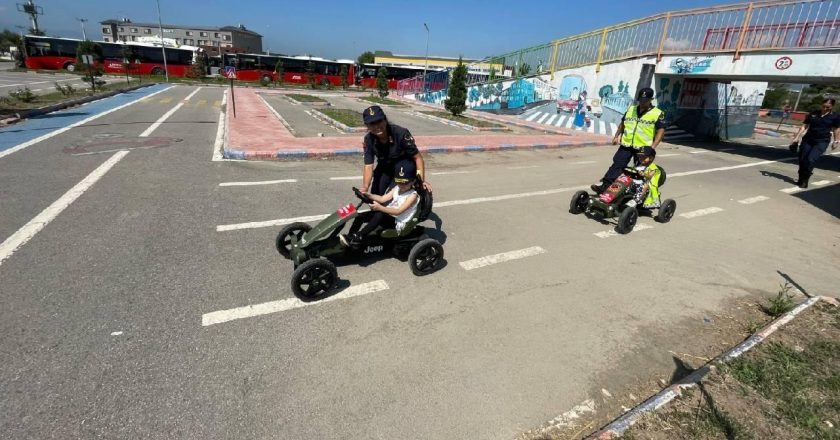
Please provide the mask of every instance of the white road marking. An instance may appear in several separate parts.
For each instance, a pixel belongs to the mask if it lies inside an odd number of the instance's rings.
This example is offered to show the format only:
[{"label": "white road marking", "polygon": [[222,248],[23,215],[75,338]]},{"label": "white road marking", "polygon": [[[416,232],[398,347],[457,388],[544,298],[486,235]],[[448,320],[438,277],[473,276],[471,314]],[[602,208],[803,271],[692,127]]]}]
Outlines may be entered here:
[{"label": "white road marking", "polygon": [[351,180],[361,180],[363,176],[344,176],[342,177],[331,177],[328,179],[334,181]]},{"label": "white road marking", "polygon": [[[220,112],[213,152],[211,161],[223,161],[223,152],[225,128],[225,111],[220,111]],[[221,104],[220,108],[225,106],[227,94],[227,90],[225,90],[223,94],[222,104]]]},{"label": "white road marking", "polygon": [[291,298],[219,311],[204,314],[202,317],[202,326],[208,326],[245,318],[281,312],[309,306],[315,306],[338,300],[351,298],[390,289],[388,285],[384,280],[376,280],[378,281],[351,286],[337,294],[328,297],[319,301],[311,302],[304,302],[297,298]]},{"label": "white road marking", "polygon": [[606,124],[602,121],[598,121],[599,127],[599,133],[605,134],[609,134],[606,131]]},{"label": "white road marking", "polygon": [[[0,87],[10,87],[27,86],[37,84],[41,84],[50,82],[52,81],[41,81],[37,82],[23,83],[18,84],[2,85],[0,85]],[[75,81],[77,81],[77,79],[64,79],[60,80],[56,80],[56,82]]]},{"label": "white road marking", "polygon": [[536,112],[532,114],[527,118],[526,117],[526,121],[530,122],[537,118],[541,113],[540,112]]},{"label": "white road marking", "polygon": [[123,334],[123,332],[121,331],[116,331],[109,334],[112,336],[119,336]]},{"label": "white road marking", "polygon": [[32,238],[94,184],[129,152],[121,151],[111,157],[63,195],[8,238],[0,246],[0,264]]},{"label": "white road marking", "polygon": [[445,175],[464,174],[468,174],[475,173],[475,171],[451,171],[449,172],[434,172],[429,174],[432,175]]},{"label": "white road marking", "polygon": [[559,127],[564,124],[566,120],[566,116],[564,115],[560,115],[554,125],[557,127]]},{"label": "white road marking", "polygon": [[549,115],[550,114],[546,113],[537,121],[537,123],[542,124],[543,122]]},{"label": "white road marking", "polygon": [[780,189],[780,191],[785,193],[789,194],[801,191],[804,189],[797,186],[794,187],[786,188],[784,189]]},{"label": "white road marking", "polygon": [[748,199],[739,200],[738,202],[742,204],[752,204],[763,201],[769,200],[769,197],[763,196],[755,196],[757,197],[746,198]]},{"label": "white road marking", "polygon": [[813,182],[812,185],[817,186],[823,186],[827,185],[831,183],[831,181],[827,180],[820,180],[822,181]]},{"label": "white road marking", "polygon": [[553,114],[545,123],[547,125],[552,125],[558,116],[557,114]]},{"label": "white road marking", "polygon": [[614,137],[617,132],[618,127],[617,124],[614,123],[610,123],[611,133]]},{"label": "white road marking", "polygon": [[701,154],[708,153],[711,151],[707,150],[700,150],[698,151],[691,151],[690,154]]},{"label": "white road marking", "polygon": [[769,164],[780,162],[788,162],[793,161],[798,159],[794,158],[787,158],[789,159],[784,159],[773,161],[772,160],[756,162],[732,166],[707,169],[690,171],[685,172],[671,173],[668,174],[668,177],[688,176],[690,175],[701,174],[719,171],[726,171],[736,169],[745,168]]},{"label": "white road marking", "polygon": [[257,228],[277,226],[289,224],[297,222],[313,222],[322,220],[330,214],[325,214],[323,215],[319,215],[290,218],[265,221],[241,223],[237,224],[221,225],[217,226],[217,232],[221,232],[246,229],[252,229]]},{"label": "white road marking", "polygon": [[711,207],[709,208],[702,209],[680,214],[681,217],[688,219],[712,214],[724,211],[723,209],[718,207]]},{"label": "white road marking", "polygon": [[202,87],[198,87],[185,98],[184,99],[183,101],[189,101],[196,93],[202,89]]},{"label": "white road marking", "polygon": [[576,162],[572,162],[571,164],[587,164],[598,163],[595,161],[580,161]]},{"label": "white road marking", "polygon": [[496,264],[512,260],[520,259],[541,254],[546,253],[544,249],[538,246],[534,246],[529,248],[502,253],[474,259],[458,263],[466,270],[471,270]]},{"label": "white road marking", "polygon": [[677,153],[670,153],[668,154],[658,154],[657,157],[669,157],[678,156],[681,154]]},{"label": "white road marking", "polygon": [[587,400],[549,421],[548,426],[544,427],[540,432],[547,432],[550,430],[565,427],[573,423],[583,415],[594,412],[596,408],[595,402],[591,399],[587,399]]},{"label": "white road marking", "polygon": [[268,185],[282,183],[296,183],[298,179],[284,179],[282,180],[259,181],[241,182],[227,182],[221,183],[218,185],[222,187],[237,186],[245,186]]},{"label": "white road marking", "polygon": [[567,128],[572,128],[574,120],[574,117],[571,115],[569,115],[565,126]]},{"label": "white road marking", "polygon": [[[615,236],[619,236],[620,234],[614,230],[605,231],[596,233],[593,234],[600,238],[607,238]],[[654,227],[646,224],[637,224],[633,229],[633,231],[639,231],[651,229]]]},{"label": "white road marking", "polygon": [[3,151],[0,151],[0,158],[21,150],[74,128],[82,125],[101,117],[129,106],[149,97],[159,94],[170,89],[175,86],[171,86],[122,105],[116,107],[77,122],[60,129],[51,132]]},{"label": "white road marking", "polygon": [[541,166],[537,165],[532,165],[534,166],[521,166],[509,167],[507,168],[511,170],[522,169],[527,169],[538,168]]}]

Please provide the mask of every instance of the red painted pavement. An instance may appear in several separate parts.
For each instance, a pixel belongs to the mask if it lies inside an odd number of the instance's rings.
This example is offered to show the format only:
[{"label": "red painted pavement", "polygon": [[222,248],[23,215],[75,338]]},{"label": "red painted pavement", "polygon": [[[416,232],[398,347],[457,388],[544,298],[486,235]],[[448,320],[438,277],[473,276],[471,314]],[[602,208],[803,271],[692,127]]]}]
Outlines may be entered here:
[{"label": "red painted pavement", "polygon": [[[291,157],[324,156],[362,154],[362,134],[355,138],[335,138],[325,137],[297,138],[289,132],[260,98],[254,89],[237,89],[235,93],[237,117],[233,117],[231,104],[228,98],[225,152],[225,157],[244,159],[277,159]],[[415,136],[419,149],[426,152],[485,151],[505,149],[528,149],[553,148],[609,144],[608,136],[577,132],[573,133],[535,135],[519,135],[495,132],[480,132],[475,134],[436,136]],[[470,116],[519,125],[532,125],[514,117],[470,112]],[[541,131],[544,126],[533,126]]]}]

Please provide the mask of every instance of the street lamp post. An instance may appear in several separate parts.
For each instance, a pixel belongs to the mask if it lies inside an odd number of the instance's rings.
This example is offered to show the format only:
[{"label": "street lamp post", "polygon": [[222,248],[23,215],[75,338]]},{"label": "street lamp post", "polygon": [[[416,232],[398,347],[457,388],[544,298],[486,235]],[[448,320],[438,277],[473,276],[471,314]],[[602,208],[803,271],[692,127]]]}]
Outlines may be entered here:
[{"label": "street lamp post", "polygon": [[169,82],[167,62],[165,48],[163,37],[163,32],[159,0],[156,0],[159,20],[159,24],[160,38],[162,52],[163,56],[164,68],[165,72],[166,82]]},{"label": "street lamp post", "polygon": [[86,35],[86,31],[85,24],[88,20],[84,18],[75,18],[80,22],[83,35],[83,40],[87,40]]},{"label": "street lamp post", "polygon": [[424,27],[427,32],[427,40],[425,57],[425,61],[423,75],[423,88],[422,92],[425,93],[426,91],[426,76],[428,65],[428,57],[429,43],[429,39],[430,31],[428,25],[425,23],[423,23]]}]

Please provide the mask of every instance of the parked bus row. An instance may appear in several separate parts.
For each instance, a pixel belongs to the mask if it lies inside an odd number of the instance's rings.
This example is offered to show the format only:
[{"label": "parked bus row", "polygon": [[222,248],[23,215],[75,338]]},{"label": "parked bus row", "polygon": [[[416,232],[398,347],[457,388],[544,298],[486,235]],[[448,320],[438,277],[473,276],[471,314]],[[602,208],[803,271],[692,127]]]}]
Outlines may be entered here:
[{"label": "parked bus row", "polygon": [[[342,75],[345,75],[347,85],[357,85],[375,89],[378,70],[383,67],[387,69],[388,88],[395,89],[398,81],[413,78],[422,81],[423,67],[385,66],[374,64],[357,64],[350,60],[334,60],[305,56],[286,56],[255,54],[225,54],[221,56],[207,57],[204,51],[194,46],[165,47],[166,63],[160,46],[146,43],[96,42],[102,53],[96,61],[105,73],[125,74],[125,61],[130,59],[129,73],[144,75],[164,75],[165,71],[171,76],[186,76],[198,57],[204,58],[208,76],[225,75],[226,67],[235,67],[237,81],[251,81],[278,82],[281,70],[283,83],[308,84],[310,70],[315,84],[342,86]],[[30,69],[61,70],[73,71],[77,69],[76,62],[77,49],[82,40],[52,37],[26,36],[24,40],[25,66]]]}]

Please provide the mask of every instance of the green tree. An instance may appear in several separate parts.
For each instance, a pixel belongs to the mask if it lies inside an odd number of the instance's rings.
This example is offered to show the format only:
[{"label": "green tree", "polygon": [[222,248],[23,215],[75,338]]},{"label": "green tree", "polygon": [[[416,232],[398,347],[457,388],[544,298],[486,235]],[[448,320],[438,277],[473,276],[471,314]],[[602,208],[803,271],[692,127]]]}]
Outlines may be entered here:
[{"label": "green tree", "polygon": [[764,99],[761,106],[766,109],[777,109],[782,108],[789,95],[788,89],[783,86],[772,89],[769,89],[766,91]]},{"label": "green tree", "polygon": [[188,77],[196,79],[202,79],[206,76],[207,70],[206,62],[204,56],[195,56],[194,62],[192,64],[187,74]]},{"label": "green tree", "polygon": [[348,74],[348,70],[347,65],[342,64],[340,71],[341,81],[341,85],[342,89],[346,90],[348,87],[349,83],[347,78]]},{"label": "green tree", "polygon": [[384,67],[380,67],[377,74],[376,85],[378,93],[381,98],[385,98],[389,94],[388,83],[388,70]]},{"label": "green tree", "polygon": [[[103,72],[102,64],[101,63],[103,59],[103,52],[101,46],[94,42],[89,40],[86,40],[79,43],[77,49],[77,57],[76,62],[77,70],[80,66],[82,70],[91,81],[93,83],[93,77],[98,76],[102,76]],[[92,55],[96,64],[89,66],[83,63],[82,59],[82,55]]]},{"label": "green tree", "polygon": [[492,82],[495,81],[496,77],[496,71],[495,66],[493,66],[491,65],[489,69],[488,82]]},{"label": "green tree", "polygon": [[282,85],[284,82],[284,65],[282,59],[278,59],[278,60],[275,66],[275,70],[277,78],[277,83]]},{"label": "green tree", "polygon": [[448,90],[445,106],[446,110],[455,116],[461,115],[467,109],[466,102],[467,98],[466,81],[467,69],[462,61],[462,57],[459,58],[458,66],[453,71]]},{"label": "green tree", "polygon": [[120,50],[120,54],[122,58],[122,66],[126,72],[126,76],[127,82],[130,82],[129,77],[131,70],[133,64],[136,59],[136,55],[132,49],[132,47],[128,45],[122,45]]},{"label": "green tree", "polygon": [[306,80],[309,87],[314,89],[316,87],[315,78],[315,64],[313,61],[309,60],[306,66],[305,71]]},{"label": "green tree", "polygon": [[369,51],[364,51],[357,59],[358,64],[370,64],[375,62],[375,57],[374,53]]}]

